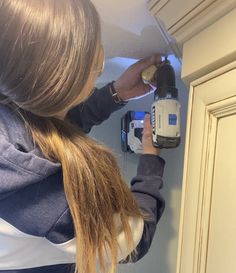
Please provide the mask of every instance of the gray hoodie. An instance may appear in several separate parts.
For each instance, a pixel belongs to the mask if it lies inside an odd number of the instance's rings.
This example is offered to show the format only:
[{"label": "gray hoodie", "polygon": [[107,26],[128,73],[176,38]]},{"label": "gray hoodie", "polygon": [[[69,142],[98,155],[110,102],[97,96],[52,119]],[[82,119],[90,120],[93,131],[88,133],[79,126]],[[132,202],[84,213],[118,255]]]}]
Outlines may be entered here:
[{"label": "gray hoodie", "polygon": [[[22,121],[10,107],[0,104],[0,272],[23,273],[55,273],[69,273],[74,272],[75,252],[76,254],[73,222],[68,206],[63,187],[61,163],[54,163],[46,159],[40,151],[34,144]],[[141,209],[151,216],[149,221],[129,217],[137,255],[131,262],[136,262],[144,256],[150,248],[157,224],[164,210],[164,201],[159,192],[163,184],[162,178],[165,161],[158,156],[141,154],[136,177],[132,179],[130,188]],[[79,126],[88,134],[93,125],[99,124],[110,116],[110,114],[124,106],[114,102],[107,85],[101,89],[97,89],[86,102],[71,109],[67,116],[70,121]],[[117,239],[120,247],[117,263],[128,263],[126,258],[130,252],[127,247],[119,217],[114,215],[118,230]]]}]

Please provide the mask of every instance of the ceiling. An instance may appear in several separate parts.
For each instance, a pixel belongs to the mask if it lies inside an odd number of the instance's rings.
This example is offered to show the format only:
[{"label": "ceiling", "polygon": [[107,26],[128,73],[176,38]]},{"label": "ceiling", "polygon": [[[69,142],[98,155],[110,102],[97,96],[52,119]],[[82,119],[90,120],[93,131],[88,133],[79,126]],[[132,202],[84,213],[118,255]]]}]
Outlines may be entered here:
[{"label": "ceiling", "polygon": [[167,47],[157,26],[155,20],[149,12],[146,4],[148,0],[92,0],[96,7],[100,15],[102,23],[102,37],[107,59],[115,57],[141,58],[156,53],[165,53]]},{"label": "ceiling", "polygon": [[[106,59],[105,69],[103,75],[98,79],[98,83],[103,83],[116,78],[131,64],[136,60],[156,53],[165,54],[170,51],[168,46],[164,40],[154,18],[148,10],[147,5],[148,0],[92,0],[100,15],[102,26],[102,40],[105,51]],[[179,65],[176,61],[176,70],[180,71]]]}]

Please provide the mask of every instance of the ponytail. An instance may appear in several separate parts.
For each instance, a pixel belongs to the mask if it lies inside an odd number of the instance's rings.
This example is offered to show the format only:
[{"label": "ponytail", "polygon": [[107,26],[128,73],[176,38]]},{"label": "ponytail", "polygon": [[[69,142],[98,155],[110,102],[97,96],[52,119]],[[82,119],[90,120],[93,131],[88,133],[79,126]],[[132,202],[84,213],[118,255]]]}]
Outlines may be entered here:
[{"label": "ponytail", "polygon": [[[134,244],[132,234],[128,220],[130,216],[144,218],[134,199],[130,190],[122,178],[116,160],[109,149],[86,136],[80,129],[68,121],[65,121],[54,118],[43,118],[22,110],[18,110],[25,123],[26,127],[33,139],[47,159],[56,162],[60,162],[62,166],[63,177],[65,193],[73,220],[75,231],[77,254],[76,261],[78,272],[85,273],[96,273],[96,260],[98,257],[101,272],[116,272],[118,243],[117,245],[117,230],[115,224],[114,217],[118,215],[122,224],[130,254],[134,248]],[[111,265],[108,271],[105,257],[105,253],[110,253],[111,261]]]}]

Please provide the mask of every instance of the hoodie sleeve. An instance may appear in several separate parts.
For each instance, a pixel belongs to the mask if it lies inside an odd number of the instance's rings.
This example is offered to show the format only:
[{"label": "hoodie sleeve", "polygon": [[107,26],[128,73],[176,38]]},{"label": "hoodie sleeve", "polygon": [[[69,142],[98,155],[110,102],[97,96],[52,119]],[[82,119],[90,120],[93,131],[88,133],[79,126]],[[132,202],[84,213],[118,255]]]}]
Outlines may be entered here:
[{"label": "hoodie sleeve", "polygon": [[73,124],[77,125],[83,129],[85,133],[89,133],[93,125],[97,125],[101,123],[105,120],[109,118],[109,117],[113,112],[122,108],[127,102],[120,103],[116,103],[113,98],[110,92],[109,87],[109,83],[101,89],[96,89],[90,97],[84,102],[78,105],[73,108],[68,112],[67,117]]},{"label": "hoodie sleeve", "polygon": [[160,219],[163,213],[165,205],[165,202],[163,198],[160,193],[160,189],[162,188],[163,184],[162,178],[164,169],[165,161],[161,157],[153,155],[145,154],[140,157],[137,173],[137,176],[132,179],[131,184],[131,189],[138,204],[140,208],[143,212],[148,214],[149,218],[148,220],[144,220],[143,232],[140,240],[136,247],[136,254],[134,251],[130,261],[127,257],[118,263],[126,263],[130,262],[134,263],[141,259],[148,251],[151,245],[156,230],[156,226]]}]

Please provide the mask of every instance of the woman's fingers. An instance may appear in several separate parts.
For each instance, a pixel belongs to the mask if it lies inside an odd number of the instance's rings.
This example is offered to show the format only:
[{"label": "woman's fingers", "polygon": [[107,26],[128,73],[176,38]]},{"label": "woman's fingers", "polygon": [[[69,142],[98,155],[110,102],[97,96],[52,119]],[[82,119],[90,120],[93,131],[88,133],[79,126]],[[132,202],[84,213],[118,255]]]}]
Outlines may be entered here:
[{"label": "woman's fingers", "polygon": [[143,154],[150,154],[159,155],[161,150],[153,146],[152,137],[152,127],[150,121],[150,114],[146,114],[144,120],[143,138],[142,139],[143,150]]}]

